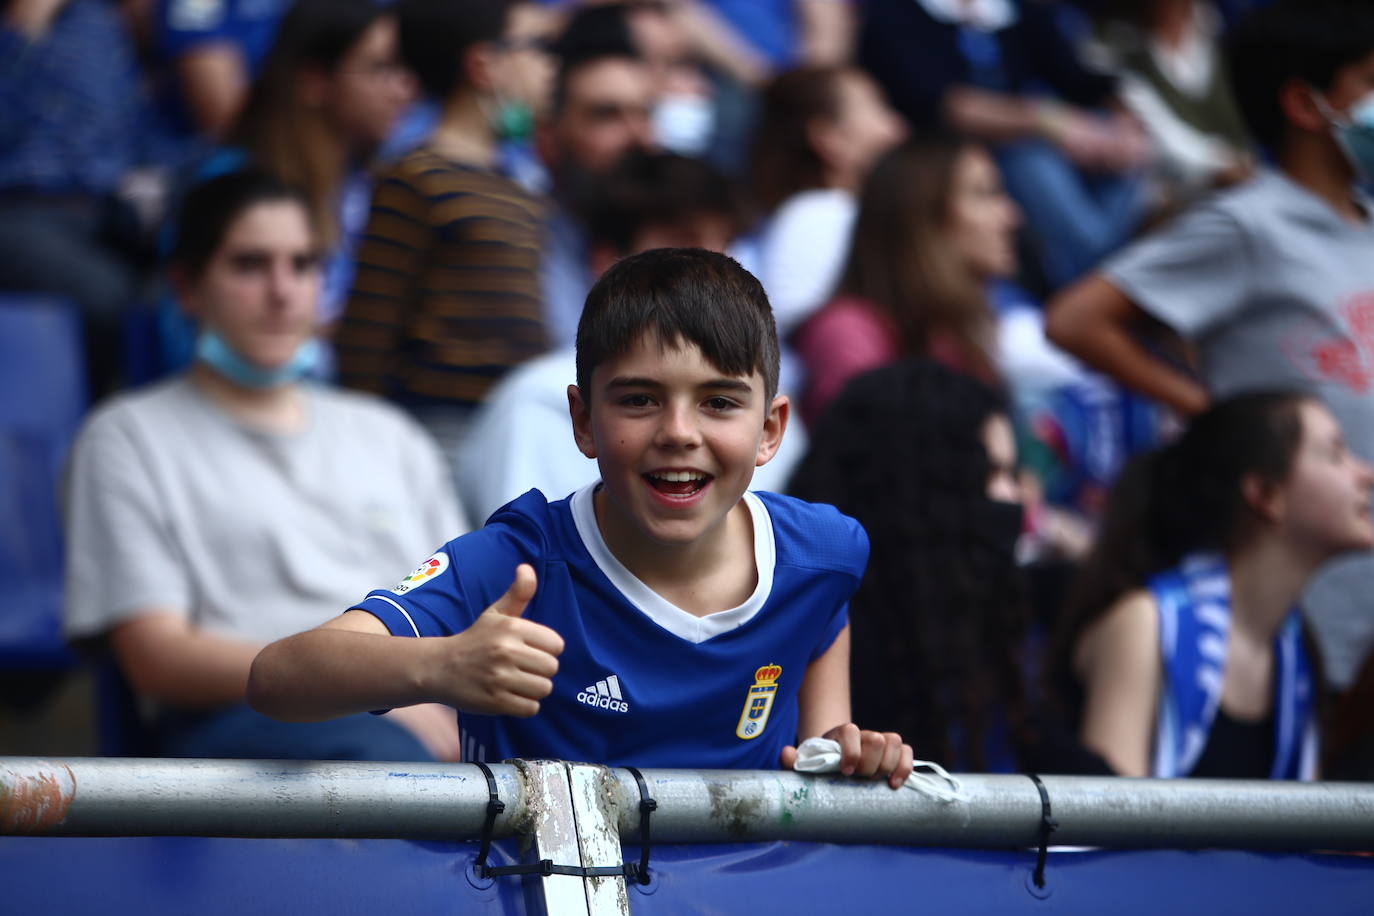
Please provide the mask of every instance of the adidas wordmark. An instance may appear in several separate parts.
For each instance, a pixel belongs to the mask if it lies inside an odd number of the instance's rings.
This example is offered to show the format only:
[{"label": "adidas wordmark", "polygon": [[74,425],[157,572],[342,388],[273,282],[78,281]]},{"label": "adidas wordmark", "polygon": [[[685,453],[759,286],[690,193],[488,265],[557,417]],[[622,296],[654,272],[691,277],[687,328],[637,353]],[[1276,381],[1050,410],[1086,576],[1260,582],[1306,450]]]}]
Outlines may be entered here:
[{"label": "adidas wordmark", "polygon": [[629,708],[628,703],[624,701],[616,674],[587,687],[577,695],[577,700],[582,703],[594,707],[617,712],[628,712]]}]

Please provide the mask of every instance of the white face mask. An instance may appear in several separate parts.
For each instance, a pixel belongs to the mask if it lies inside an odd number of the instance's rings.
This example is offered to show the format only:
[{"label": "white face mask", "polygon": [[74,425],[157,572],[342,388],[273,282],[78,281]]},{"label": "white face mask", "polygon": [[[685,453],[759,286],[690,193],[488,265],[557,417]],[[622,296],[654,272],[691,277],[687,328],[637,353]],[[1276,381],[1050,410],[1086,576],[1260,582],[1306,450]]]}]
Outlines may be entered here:
[{"label": "white face mask", "polygon": [[1318,108],[1333,127],[1336,141],[1359,176],[1366,181],[1374,181],[1374,93],[1370,93],[1352,104],[1348,115],[1343,116],[1335,112],[1320,95],[1315,96]]},{"label": "white face mask", "polygon": [[655,138],[661,147],[672,152],[687,156],[699,155],[707,149],[712,138],[715,126],[715,109],[711,99],[704,95],[680,93],[667,93],[659,99],[652,112],[652,127]]}]

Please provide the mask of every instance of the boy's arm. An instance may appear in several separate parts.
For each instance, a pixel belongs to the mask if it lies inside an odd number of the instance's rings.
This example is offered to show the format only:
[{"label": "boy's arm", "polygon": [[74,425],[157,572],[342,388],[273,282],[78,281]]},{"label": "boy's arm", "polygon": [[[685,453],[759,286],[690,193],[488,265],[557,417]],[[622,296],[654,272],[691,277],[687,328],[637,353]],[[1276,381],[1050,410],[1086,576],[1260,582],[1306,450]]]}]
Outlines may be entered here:
[{"label": "boy's arm", "polygon": [[539,712],[539,700],[550,694],[564,640],[550,628],[520,618],[537,587],[533,567],[521,563],[510,588],[465,630],[452,636],[413,638],[391,636],[378,618],[355,608],[319,627],[266,646],[253,662],[248,684],[248,702],[261,713],[287,721],[312,721],[377,709],[435,702],[469,712],[527,717]]},{"label": "boy's arm", "polygon": [[[897,734],[862,730],[851,721],[849,679],[850,631],[847,624],[826,651],[809,665],[799,693],[799,713],[798,735],[800,740],[818,736],[835,740],[841,747],[841,773],[865,777],[886,775],[891,786],[896,789],[903,785],[913,769],[913,751]],[[796,747],[789,746],[782,751],[781,763],[784,768],[792,768],[797,758]]]},{"label": "boy's arm", "polygon": [[1111,376],[1126,386],[1167,405],[1187,418],[1206,408],[1208,397],[1203,387],[1158,359],[1137,341],[1132,331],[1147,315],[1102,274],[1096,273],[1074,284],[1049,302],[1046,315],[1046,334],[1051,341],[1089,365]]}]

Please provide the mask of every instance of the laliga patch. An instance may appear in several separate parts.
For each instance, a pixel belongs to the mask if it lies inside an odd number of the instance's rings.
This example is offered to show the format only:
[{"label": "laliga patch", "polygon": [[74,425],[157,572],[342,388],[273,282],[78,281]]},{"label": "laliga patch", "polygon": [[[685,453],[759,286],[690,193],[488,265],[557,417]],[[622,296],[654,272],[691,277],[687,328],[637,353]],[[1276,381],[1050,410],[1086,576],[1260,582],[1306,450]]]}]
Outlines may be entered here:
[{"label": "laliga patch", "polygon": [[413,572],[402,580],[394,587],[390,591],[395,594],[402,595],[432,580],[444,572],[449,567],[449,558],[445,552],[440,551],[425,561]]},{"label": "laliga patch", "polygon": [[783,670],[781,666],[774,664],[759,667],[755,673],[755,683],[749,688],[743,710],[737,726],[736,736],[747,741],[757,737],[765,730],[777,689],[777,681]]}]

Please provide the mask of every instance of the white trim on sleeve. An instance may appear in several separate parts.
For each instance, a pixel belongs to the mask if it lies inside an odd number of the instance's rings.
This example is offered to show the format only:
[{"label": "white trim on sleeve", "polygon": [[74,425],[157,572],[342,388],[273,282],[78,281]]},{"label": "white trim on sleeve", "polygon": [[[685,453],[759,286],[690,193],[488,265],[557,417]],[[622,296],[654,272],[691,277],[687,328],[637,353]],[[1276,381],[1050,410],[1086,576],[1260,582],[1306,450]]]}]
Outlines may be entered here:
[{"label": "white trim on sleeve", "polygon": [[363,600],[380,600],[390,605],[403,615],[411,627],[416,637],[421,637],[420,632],[411,615],[401,606],[393,600],[384,596],[376,595],[370,595]]}]

